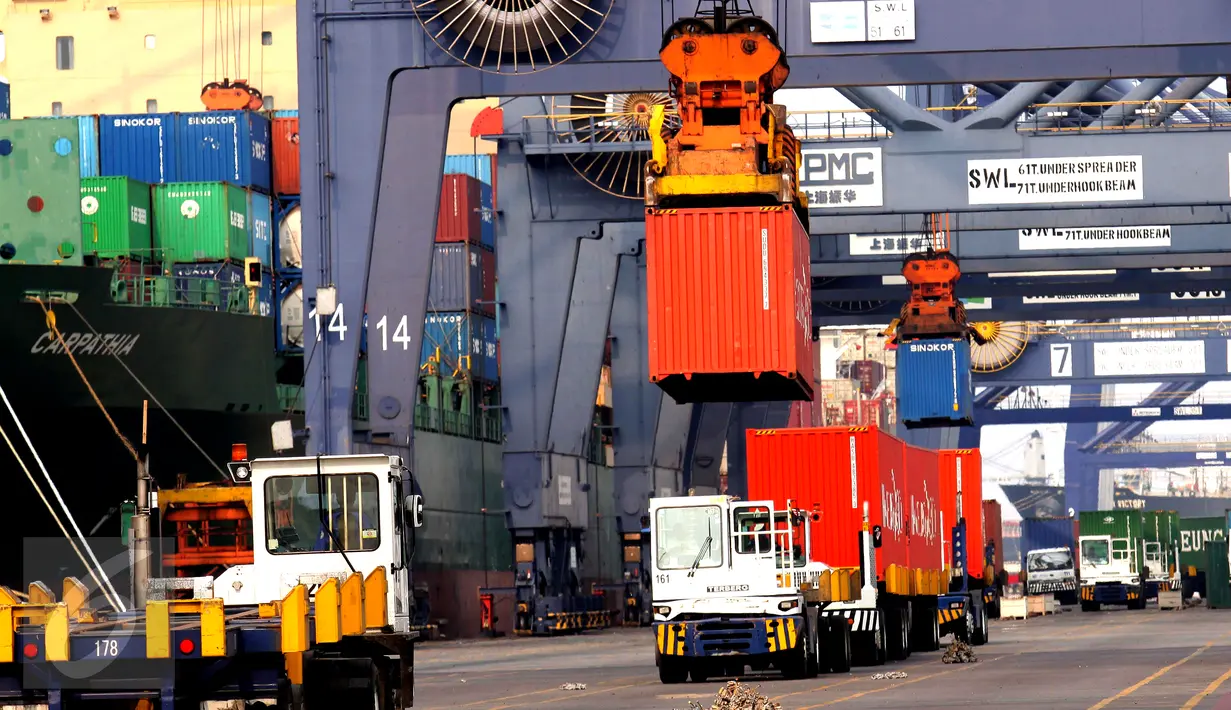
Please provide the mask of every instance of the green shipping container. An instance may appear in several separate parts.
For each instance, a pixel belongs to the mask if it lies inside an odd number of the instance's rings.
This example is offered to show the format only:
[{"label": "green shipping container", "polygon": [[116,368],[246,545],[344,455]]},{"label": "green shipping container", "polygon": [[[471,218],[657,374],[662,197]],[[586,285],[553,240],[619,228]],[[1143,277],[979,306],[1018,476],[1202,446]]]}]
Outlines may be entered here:
[{"label": "green shipping container", "polygon": [[[1174,511],[1144,511],[1142,515],[1143,519],[1143,535],[1146,543],[1159,543],[1158,560],[1147,560],[1153,578],[1170,577],[1179,572],[1179,515]],[[1147,545],[1147,556],[1151,553]]]},{"label": "green shipping container", "polygon": [[155,216],[154,247],[164,261],[179,263],[202,262],[219,262],[228,259],[241,261],[249,255],[249,239],[247,231],[248,202],[245,190],[223,183],[170,183],[155,186],[153,199]]},{"label": "green shipping container", "polygon": [[1206,546],[1206,573],[1207,603],[1210,608],[1231,608],[1231,569],[1228,558],[1228,540],[1211,540]]},{"label": "green shipping container", "polygon": [[151,196],[150,185],[125,177],[90,177],[81,179],[82,245],[85,254],[97,254],[102,258],[113,258],[121,256],[131,256],[151,259],[152,253],[150,214]]},{"label": "green shipping container", "polygon": [[1139,510],[1112,510],[1110,511],[1087,511],[1079,513],[1079,529],[1081,537],[1094,536],[1109,536],[1113,538],[1122,538],[1141,539],[1143,535],[1143,513]]},{"label": "green shipping container", "polygon": [[0,120],[0,245],[9,245],[0,255],[1,262],[41,265],[54,264],[81,265],[80,165],[77,122],[58,119],[24,119],[20,120]]},{"label": "green shipping container", "polygon": [[[1179,520],[1181,548],[1180,559],[1182,567],[1195,567],[1199,571],[1207,571],[1205,549],[1211,540],[1226,540],[1225,520],[1220,515],[1215,517],[1183,518]],[[1182,571],[1187,575],[1187,570]]]}]

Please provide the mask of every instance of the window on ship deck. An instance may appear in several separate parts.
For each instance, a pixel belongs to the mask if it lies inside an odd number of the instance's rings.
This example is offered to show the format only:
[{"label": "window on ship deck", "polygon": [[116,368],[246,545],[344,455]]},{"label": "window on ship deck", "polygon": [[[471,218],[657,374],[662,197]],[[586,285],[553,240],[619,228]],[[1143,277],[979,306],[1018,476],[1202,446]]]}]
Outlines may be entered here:
[{"label": "window on ship deck", "polygon": [[[265,481],[267,550],[273,554],[324,552],[337,552],[339,543],[345,552],[372,551],[380,546],[379,517],[379,480],[375,474],[358,474],[330,474],[322,476],[274,476]],[[317,484],[323,479],[323,492]]]}]

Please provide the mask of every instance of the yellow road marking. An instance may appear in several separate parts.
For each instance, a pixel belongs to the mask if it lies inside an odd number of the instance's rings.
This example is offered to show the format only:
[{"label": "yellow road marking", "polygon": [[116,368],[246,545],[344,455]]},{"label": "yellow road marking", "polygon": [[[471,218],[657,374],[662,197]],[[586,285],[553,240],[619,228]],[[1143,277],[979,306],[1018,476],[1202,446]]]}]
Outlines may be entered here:
[{"label": "yellow road marking", "polygon": [[1205,689],[1191,698],[1182,706],[1181,710],[1193,710],[1205,698],[1214,692],[1226,681],[1231,677],[1231,669],[1217,679],[1209,684]]},{"label": "yellow road marking", "polygon": [[1213,645],[1214,641],[1210,641],[1188,656],[1157,671],[1146,678],[1110,697],[1106,698],[1087,710],[1100,710],[1116,700],[1126,697],[1142,687],[1173,669],[1202,653]]}]

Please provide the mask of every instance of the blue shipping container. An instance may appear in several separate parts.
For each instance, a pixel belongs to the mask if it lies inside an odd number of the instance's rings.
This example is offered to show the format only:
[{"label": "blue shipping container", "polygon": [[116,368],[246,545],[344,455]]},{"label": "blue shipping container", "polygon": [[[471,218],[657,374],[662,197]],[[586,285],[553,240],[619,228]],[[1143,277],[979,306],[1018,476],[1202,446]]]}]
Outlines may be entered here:
[{"label": "blue shipping container", "polygon": [[[178,301],[189,305],[214,306],[219,310],[230,310],[234,312],[247,312],[248,296],[244,281],[244,270],[242,264],[231,262],[213,262],[207,263],[175,264],[171,266]],[[271,272],[263,271],[262,282],[257,294],[257,316],[272,317],[274,313],[273,304],[274,281]],[[205,282],[218,281],[218,298],[213,298],[213,289]]]},{"label": "blue shipping container", "polygon": [[495,382],[498,378],[496,351],[495,324],[493,318],[465,312],[429,312],[424,321],[424,336],[421,354],[421,364],[427,363],[435,354],[436,348],[440,349],[439,372],[451,375],[455,370],[467,371],[475,379]]},{"label": "blue shipping container", "polygon": [[4,81],[0,81],[0,120],[8,120],[11,115],[10,90],[10,85]]},{"label": "blue shipping container", "polygon": [[78,122],[80,170],[81,177],[99,177],[99,117],[93,115],[71,117]]},{"label": "blue shipping container", "polygon": [[248,228],[250,241],[249,248],[250,256],[258,257],[265,268],[272,268],[273,261],[272,242],[272,204],[270,196],[248,190]]},{"label": "blue shipping container", "polygon": [[270,149],[271,127],[269,119],[258,113],[250,111],[213,111],[209,112],[177,114],[177,182],[224,182],[269,193],[271,189]]},{"label": "blue shipping container", "polygon": [[177,181],[176,160],[176,136],[175,113],[154,114],[102,115],[98,117],[99,135],[100,175],[105,176],[127,176],[139,181],[155,184]]},{"label": "blue shipping container", "polygon": [[481,219],[480,244],[490,250],[495,251],[495,209],[493,188],[487,184],[480,184],[480,213]]},{"label": "blue shipping container", "polygon": [[488,186],[492,186],[492,155],[478,154],[456,154],[445,156],[443,174],[452,174],[457,173],[470,175]]},{"label": "blue shipping container", "polygon": [[277,110],[273,111],[273,118],[293,118],[298,117],[299,113],[297,109],[292,110]]},{"label": "blue shipping container", "polygon": [[971,361],[969,340],[964,339],[935,339],[912,341],[900,344],[897,349],[896,382],[899,418],[907,428],[919,428],[966,425],[973,424],[973,390],[971,380]]},{"label": "blue shipping container", "polygon": [[428,311],[462,311],[481,310],[476,302],[482,298],[483,272],[487,254],[464,243],[436,244],[432,267],[428,300]]},{"label": "blue shipping container", "polygon": [[1021,552],[1023,557],[1032,550],[1064,547],[1075,551],[1074,526],[1074,521],[1070,518],[1044,519],[1040,518],[1028,518],[1021,521]]}]

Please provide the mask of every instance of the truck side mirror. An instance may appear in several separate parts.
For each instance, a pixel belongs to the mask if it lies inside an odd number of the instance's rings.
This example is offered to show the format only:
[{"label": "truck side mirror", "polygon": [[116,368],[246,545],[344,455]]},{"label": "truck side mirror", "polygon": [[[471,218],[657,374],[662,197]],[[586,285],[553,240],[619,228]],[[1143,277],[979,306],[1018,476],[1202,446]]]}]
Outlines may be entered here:
[{"label": "truck side mirror", "polygon": [[881,526],[877,525],[872,527],[872,541],[874,549],[879,549],[882,545],[882,530]]},{"label": "truck side mirror", "polygon": [[411,527],[418,528],[422,527],[423,523],[424,504],[422,495],[412,494],[405,497],[403,516],[406,524]]}]

